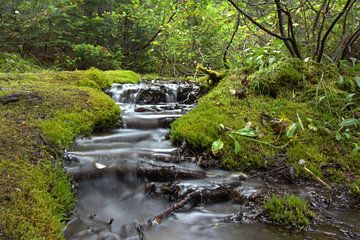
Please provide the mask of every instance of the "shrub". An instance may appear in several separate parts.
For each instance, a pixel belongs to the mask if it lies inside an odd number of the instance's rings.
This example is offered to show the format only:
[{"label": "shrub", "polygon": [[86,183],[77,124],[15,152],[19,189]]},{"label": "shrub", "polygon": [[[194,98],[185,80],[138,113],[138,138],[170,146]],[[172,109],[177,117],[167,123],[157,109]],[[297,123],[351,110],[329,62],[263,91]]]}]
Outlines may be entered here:
[{"label": "shrub", "polygon": [[114,52],[114,53],[110,51],[104,47],[100,46],[96,46],[89,44],[79,44],[71,46],[74,53],[74,57],[68,62],[69,68],[84,70],[93,67],[103,70],[117,69],[121,68],[122,58],[123,57],[121,51]]}]

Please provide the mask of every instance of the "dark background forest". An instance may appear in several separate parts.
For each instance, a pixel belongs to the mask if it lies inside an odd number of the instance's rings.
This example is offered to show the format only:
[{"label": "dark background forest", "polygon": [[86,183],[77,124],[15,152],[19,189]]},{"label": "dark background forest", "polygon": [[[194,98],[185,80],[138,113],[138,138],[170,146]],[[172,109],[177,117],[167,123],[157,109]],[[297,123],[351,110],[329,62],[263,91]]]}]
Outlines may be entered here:
[{"label": "dark background forest", "polygon": [[110,69],[130,69],[142,72],[154,72],[175,76],[192,74],[198,64],[217,69],[225,67],[235,69],[244,67],[260,69],[287,57],[309,58],[318,61],[338,63],[342,59],[353,60],[360,58],[359,35],[359,4],[357,0],[341,1],[324,0],[310,1],[306,0],[292,1],[242,1],[168,0],[164,1],[154,0],[41,0],[28,1],[20,0],[10,1],[2,0],[0,6],[0,52],[18,53],[23,57],[32,59],[40,66],[66,70],[83,69],[94,67],[105,70]]}]

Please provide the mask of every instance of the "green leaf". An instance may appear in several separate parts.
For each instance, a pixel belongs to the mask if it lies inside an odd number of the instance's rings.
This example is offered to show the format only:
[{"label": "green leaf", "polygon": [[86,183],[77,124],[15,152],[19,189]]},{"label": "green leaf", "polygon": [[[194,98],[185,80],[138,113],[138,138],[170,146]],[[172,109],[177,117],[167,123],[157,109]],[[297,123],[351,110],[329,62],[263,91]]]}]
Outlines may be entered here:
[{"label": "green leaf", "polygon": [[233,135],[229,134],[228,135],[234,142],[234,149],[235,155],[238,155],[240,152],[241,148],[239,143]]},{"label": "green leaf", "polygon": [[305,130],[304,127],[303,123],[298,113],[297,114],[298,122],[300,126],[303,131]]},{"label": "green leaf", "polygon": [[352,118],[353,119],[346,119],[341,122],[340,125],[342,127],[350,126],[355,125],[360,125],[360,119],[356,119]]},{"label": "green leaf", "polygon": [[360,88],[360,77],[358,76],[356,77],[354,77],[354,79],[358,87]]},{"label": "green leaf", "polygon": [[257,137],[256,131],[254,129],[250,128],[242,128],[244,129],[240,129],[232,132],[230,133],[237,134],[242,136],[253,137]]},{"label": "green leaf", "polygon": [[235,155],[238,155],[240,152],[241,148],[239,142],[235,140],[234,143],[234,148],[235,146],[234,152],[235,150]]},{"label": "green leaf", "polygon": [[338,132],[337,131],[335,137],[337,141],[340,141],[342,139],[342,135]]},{"label": "green leaf", "polygon": [[338,80],[338,84],[343,85],[344,83],[344,77],[341,75],[340,75]]},{"label": "green leaf", "polygon": [[351,93],[346,96],[346,100],[347,102],[351,102],[353,99],[353,97],[357,94],[353,93]]},{"label": "green leaf", "polygon": [[352,57],[350,57],[350,59],[352,62],[353,67],[355,67],[357,60],[356,58]]},{"label": "green leaf", "polygon": [[215,156],[220,152],[224,145],[224,143],[219,139],[217,140],[212,143],[212,147],[211,148],[212,152]]},{"label": "green leaf", "polygon": [[294,135],[296,131],[298,124],[296,123],[292,123],[294,124],[291,124],[288,128],[286,132],[286,136],[289,138],[292,138]]}]

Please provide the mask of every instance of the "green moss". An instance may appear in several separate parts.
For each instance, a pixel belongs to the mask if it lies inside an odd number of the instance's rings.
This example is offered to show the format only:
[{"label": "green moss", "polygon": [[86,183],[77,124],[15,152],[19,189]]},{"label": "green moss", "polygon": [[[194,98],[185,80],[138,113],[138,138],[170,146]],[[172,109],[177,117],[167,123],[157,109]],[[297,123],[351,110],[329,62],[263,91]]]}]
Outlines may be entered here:
[{"label": "green moss", "polygon": [[198,65],[196,69],[197,71],[201,71],[205,73],[207,75],[198,79],[200,80],[198,80],[204,88],[211,88],[217,85],[226,75],[226,73],[224,72],[218,72],[214,70],[208,69],[202,66],[203,65]]},{"label": "green moss", "polygon": [[[206,95],[200,99],[197,106],[188,114],[175,121],[171,127],[171,137],[174,142],[180,142],[185,139],[191,147],[210,151],[212,142],[220,138],[224,142],[224,146],[219,155],[223,167],[232,169],[237,168],[244,170],[264,167],[271,167],[279,164],[278,156],[283,160],[280,164],[294,165],[298,177],[302,178],[313,179],[298,163],[300,159],[305,159],[308,168],[321,178],[333,182],[343,182],[347,172],[359,167],[359,153],[350,154],[355,146],[350,142],[358,142],[360,137],[356,127],[350,128],[351,138],[340,141],[336,140],[336,131],[345,134],[345,129],[340,129],[339,123],[344,119],[353,117],[353,113],[345,108],[345,92],[337,88],[333,81],[339,74],[333,71],[333,66],[321,66],[316,73],[316,64],[304,63],[298,60],[290,60],[290,63],[296,62],[308,66],[296,71],[307,71],[292,79],[293,83],[304,81],[301,75],[307,76],[303,89],[297,88],[289,90],[285,82],[275,98],[267,94],[259,94],[258,90],[248,83],[242,73],[229,76],[224,79]],[[240,146],[240,153],[236,155],[234,141],[229,135],[230,131],[219,133],[220,124],[235,130],[244,128],[250,122],[258,137],[253,138],[237,135],[233,135]],[[284,124],[283,132],[275,131],[277,124],[272,124],[270,120],[261,119],[263,114]],[[286,132],[291,124],[296,124],[296,130],[291,138],[286,137]],[[245,97],[240,98],[234,94],[238,90],[246,90]],[[264,80],[272,72],[267,68],[267,76],[261,76]],[[320,73],[325,69],[329,69],[328,75]],[[275,82],[287,81],[285,77],[281,81],[274,78]],[[285,75],[293,77],[290,72]],[[269,85],[275,89],[277,85]],[[285,61],[284,65],[290,64]],[[292,69],[297,69],[292,65]]]},{"label": "green moss", "polygon": [[349,184],[349,189],[351,194],[355,196],[360,196],[360,177],[356,179],[356,180]]},{"label": "green moss", "polygon": [[0,103],[0,143],[1,147],[0,156],[0,226],[2,237],[9,239],[62,239],[62,231],[66,214],[73,206],[75,198],[71,190],[69,177],[64,174],[61,165],[62,157],[61,150],[69,146],[76,136],[90,134],[93,130],[111,127],[118,123],[120,110],[110,97],[99,90],[115,81],[126,82],[134,82],[139,81],[137,75],[127,71],[123,74],[119,71],[104,72],[94,69],[86,71],[64,72],[45,72],[33,74],[0,74],[0,86],[8,90],[0,92],[1,96],[16,93],[24,94],[18,101],[4,105]]},{"label": "green moss", "polygon": [[300,90],[305,91],[307,88],[319,83],[322,73],[327,81],[332,79],[338,75],[335,67],[322,65],[311,61],[305,62],[299,59],[289,59],[282,61],[280,61],[275,64],[256,72],[249,76],[249,84],[251,89],[256,93],[269,95],[276,98],[280,94],[291,94]]},{"label": "green moss", "polygon": [[278,224],[282,224],[297,227],[302,227],[310,224],[310,219],[314,216],[313,212],[309,208],[307,202],[300,198],[294,195],[286,195],[282,197],[279,197],[273,194],[270,198],[265,201],[264,206],[267,215],[271,221]]},{"label": "green moss", "polygon": [[[55,166],[45,159],[40,160],[39,164],[33,165],[25,160],[19,160],[14,161],[2,160],[0,163],[0,173],[2,186],[0,199],[1,199],[0,215],[2,220],[0,226],[3,232],[5,238],[10,239],[62,239],[61,233],[64,226],[61,220],[66,216],[63,214],[69,212],[73,207],[74,202],[73,193],[70,191],[71,187],[68,178],[59,167]],[[5,181],[4,178],[10,179],[12,181]]]},{"label": "green moss", "polygon": [[136,83],[140,82],[141,77],[137,74],[132,71],[121,70],[123,71],[115,70],[105,71],[106,76],[112,84],[113,83]]}]

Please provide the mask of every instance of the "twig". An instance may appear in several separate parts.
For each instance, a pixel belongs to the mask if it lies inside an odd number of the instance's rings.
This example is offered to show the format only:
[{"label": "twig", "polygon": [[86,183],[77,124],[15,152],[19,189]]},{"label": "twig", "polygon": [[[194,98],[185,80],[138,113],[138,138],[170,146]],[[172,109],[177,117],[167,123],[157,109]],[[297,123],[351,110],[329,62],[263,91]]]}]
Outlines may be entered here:
[{"label": "twig", "polygon": [[312,175],[316,180],[329,189],[331,189],[331,187],[324,181],[320,178],[314,173],[305,166],[303,166],[304,170]]}]

